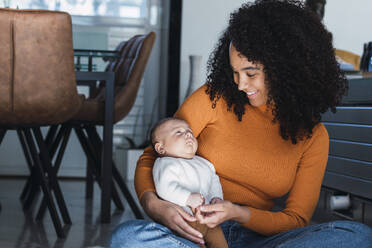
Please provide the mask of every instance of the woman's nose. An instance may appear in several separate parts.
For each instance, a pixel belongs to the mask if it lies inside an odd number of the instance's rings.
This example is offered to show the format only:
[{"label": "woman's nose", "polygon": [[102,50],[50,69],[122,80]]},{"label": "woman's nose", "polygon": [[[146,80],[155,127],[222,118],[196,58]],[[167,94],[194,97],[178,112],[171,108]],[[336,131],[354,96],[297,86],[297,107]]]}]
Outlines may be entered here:
[{"label": "woman's nose", "polygon": [[245,81],[245,79],[241,77],[238,83],[238,88],[240,91],[244,91],[243,90],[248,88],[248,83],[246,79]]}]

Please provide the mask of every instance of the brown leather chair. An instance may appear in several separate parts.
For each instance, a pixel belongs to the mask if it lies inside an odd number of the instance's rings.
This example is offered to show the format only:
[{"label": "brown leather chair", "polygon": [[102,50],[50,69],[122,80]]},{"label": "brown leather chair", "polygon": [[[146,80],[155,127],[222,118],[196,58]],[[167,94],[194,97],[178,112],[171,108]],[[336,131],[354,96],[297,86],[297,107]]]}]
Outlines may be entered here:
[{"label": "brown leather chair", "polygon": [[[115,80],[114,123],[116,123],[124,118],[129,112],[134,104],[142,77],[155,40],[155,33],[151,32],[146,35],[137,35],[126,41],[121,42],[117,47],[116,50],[120,51],[120,60],[112,62],[108,65],[106,70],[115,72]],[[103,125],[104,117],[104,87],[101,87],[98,94],[97,94],[92,98],[87,99],[83,104],[81,109],[76,115],[72,117],[72,120],[93,123],[96,125]]]},{"label": "brown leather chair", "polygon": [[0,135],[0,143],[8,129],[17,130],[30,170],[34,185],[41,187],[46,202],[58,236],[65,237],[57,211],[53,193],[65,224],[70,224],[71,222],[57,179],[56,172],[52,165],[51,155],[39,127],[64,123],[77,113],[85,97],[78,95],[75,81],[71,18],[69,14],[63,12],[40,10],[22,10],[0,9]]},{"label": "brown leather chair", "polygon": [[[116,123],[124,118],[130,111],[135,101],[145,68],[155,40],[155,33],[151,32],[146,35],[137,35],[126,41],[121,42],[117,48],[121,56],[120,60],[113,62],[108,65],[106,70],[115,72],[114,121]],[[100,185],[100,170],[101,152],[103,143],[95,127],[104,125],[104,92],[105,88],[101,87],[95,97],[85,101],[81,109],[76,115],[72,117],[72,120],[80,124],[74,128],[88,159],[88,178],[95,178]],[[113,182],[116,182],[137,218],[143,218],[142,214],[129,191],[114,163],[112,167]],[[118,208],[123,209],[119,196],[114,185],[112,192],[112,196],[115,203]],[[92,196],[93,185],[91,180],[87,180],[87,193],[88,197]]]},{"label": "brown leather chair", "polygon": [[[114,111],[114,123],[123,119],[129,112],[134,104],[147,62],[151,52],[155,39],[155,33],[151,32],[146,35],[137,35],[126,41],[121,42],[118,46],[116,50],[120,52],[120,59],[108,64],[106,71],[113,71],[115,74]],[[103,84],[97,89],[93,90],[92,97],[84,101],[80,111],[73,116],[70,121],[61,126],[61,130],[65,129],[69,130],[74,129],[85,153],[87,157],[87,188],[86,190],[87,198],[91,198],[93,194],[93,179],[101,186],[101,163],[102,159],[101,155],[103,143],[95,127],[104,125],[104,107],[105,101],[104,94],[105,88]],[[123,210],[124,208],[121,202],[119,194],[115,186],[117,185],[124,195],[136,217],[137,218],[143,218],[142,214],[129,191],[122,177],[114,164],[112,166],[113,184],[111,196],[117,208]],[[53,144],[59,144],[63,136],[68,139],[69,131],[67,134],[53,140]]]}]

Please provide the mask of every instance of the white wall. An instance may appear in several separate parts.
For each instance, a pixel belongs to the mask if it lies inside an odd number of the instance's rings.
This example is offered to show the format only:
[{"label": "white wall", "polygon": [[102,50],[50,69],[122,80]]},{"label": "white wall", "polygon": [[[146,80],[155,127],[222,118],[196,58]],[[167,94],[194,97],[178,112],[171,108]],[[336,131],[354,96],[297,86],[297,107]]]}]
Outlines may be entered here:
[{"label": "white wall", "polygon": [[227,26],[230,13],[231,12],[241,6],[247,0],[201,0],[183,0],[182,13],[182,25],[181,48],[181,66],[180,71],[181,75],[180,82],[180,103],[183,102],[188,85],[189,73],[189,56],[194,54],[202,56],[201,69],[201,80],[200,85],[204,84],[206,77],[206,64],[209,56],[217,42],[221,33]]},{"label": "white wall", "polygon": [[[183,102],[188,85],[189,73],[189,65],[188,56],[192,54],[202,55],[201,78],[200,84],[204,84],[206,77],[206,65],[208,58],[214,47],[221,33],[227,25],[230,13],[246,1],[242,0],[183,0],[182,21],[181,54],[180,103]],[[334,46],[337,48],[350,51],[360,55],[362,54],[362,44],[368,41],[372,41],[372,32],[368,24],[372,11],[372,0],[327,0],[325,12],[324,23],[333,34],[334,42]]]},{"label": "white wall", "polygon": [[327,0],[325,11],[324,23],[331,32],[332,32],[334,40],[334,47],[340,49],[341,49],[350,51],[362,56],[363,44],[368,41],[372,41],[372,31],[369,25],[370,18],[372,17],[372,0]]}]

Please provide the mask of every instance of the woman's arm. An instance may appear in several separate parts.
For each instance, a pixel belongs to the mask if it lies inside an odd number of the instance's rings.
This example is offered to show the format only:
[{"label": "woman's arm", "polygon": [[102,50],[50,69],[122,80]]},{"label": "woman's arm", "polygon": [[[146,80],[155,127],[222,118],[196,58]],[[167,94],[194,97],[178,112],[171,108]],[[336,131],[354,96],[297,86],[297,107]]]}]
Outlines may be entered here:
[{"label": "woman's arm", "polygon": [[[306,141],[304,152],[300,160],[294,183],[289,193],[285,209],[278,212],[274,212],[255,208],[236,205],[227,201],[220,203],[200,207],[198,210],[208,212],[217,212],[202,217],[202,223],[212,226],[219,224],[224,221],[229,219],[238,221],[248,228],[263,235],[271,235],[307,225],[311,218],[314,210],[318,201],[321,185],[328,157],[328,150],[329,140],[327,132],[323,125],[319,125],[310,140]],[[196,216],[198,220],[200,216]]]},{"label": "woman's arm", "polygon": [[289,192],[285,207],[282,211],[276,212],[269,211],[248,207],[251,212],[251,217],[249,221],[243,225],[248,228],[265,235],[271,235],[308,225],[317,204],[328,158],[329,144],[329,139],[328,134],[323,124],[319,124],[314,130],[313,137],[304,143],[304,151],[299,162],[294,182]]}]

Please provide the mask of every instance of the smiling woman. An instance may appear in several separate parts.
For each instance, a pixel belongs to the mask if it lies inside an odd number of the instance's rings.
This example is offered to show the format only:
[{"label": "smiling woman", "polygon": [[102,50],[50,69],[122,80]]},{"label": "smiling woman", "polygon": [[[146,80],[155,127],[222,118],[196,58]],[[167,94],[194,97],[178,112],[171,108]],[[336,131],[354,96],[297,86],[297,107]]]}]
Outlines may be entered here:
[{"label": "smiling woman", "polygon": [[[197,207],[194,218],[173,204],[160,199],[152,177],[152,173],[157,156],[150,146],[138,160],[135,178],[136,191],[145,211],[155,222],[138,220],[124,223],[117,228],[112,237],[111,247],[197,247],[205,242],[204,236],[188,222],[197,220],[211,228],[221,225],[229,247],[359,247],[372,247],[372,230],[363,224],[343,221],[308,226],[317,202],[328,157],[329,139],[327,131],[320,121],[320,115],[329,109],[335,109],[347,88],[345,77],[340,71],[334,55],[331,35],[313,12],[303,6],[303,2],[294,0],[259,0],[244,4],[230,15],[230,20],[209,60],[209,73],[206,84],[188,97],[175,115],[188,123],[198,142],[197,154],[212,163],[220,179],[225,199]],[[288,198],[282,211],[273,211],[274,200],[287,194]]]}]

